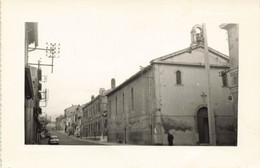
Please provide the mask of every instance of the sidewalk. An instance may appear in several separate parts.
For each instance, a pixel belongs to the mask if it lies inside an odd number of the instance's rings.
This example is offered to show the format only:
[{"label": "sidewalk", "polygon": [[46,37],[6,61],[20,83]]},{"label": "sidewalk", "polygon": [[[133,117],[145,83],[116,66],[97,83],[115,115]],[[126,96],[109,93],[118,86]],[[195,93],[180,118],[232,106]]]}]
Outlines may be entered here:
[{"label": "sidewalk", "polygon": [[[69,137],[71,137],[73,139],[87,142],[99,144],[106,145],[121,145],[119,146],[126,145],[130,145],[128,144],[119,143],[109,142],[102,142],[94,140],[91,140],[83,138],[78,138],[74,135],[70,135]],[[67,136],[69,136],[63,131],[56,131],[58,132]]]}]

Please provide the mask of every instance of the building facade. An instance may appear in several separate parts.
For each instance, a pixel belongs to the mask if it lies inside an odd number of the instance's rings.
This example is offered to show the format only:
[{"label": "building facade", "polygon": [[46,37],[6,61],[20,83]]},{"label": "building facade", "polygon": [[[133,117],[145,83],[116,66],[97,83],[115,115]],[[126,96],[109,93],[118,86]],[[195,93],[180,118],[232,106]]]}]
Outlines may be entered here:
[{"label": "building facade", "polygon": [[[200,46],[192,49],[191,53],[189,48],[152,60],[149,66],[142,69],[123,83],[107,94],[108,100],[108,141],[142,145],[155,144],[168,144],[167,133],[174,134],[174,144],[179,145],[198,145],[209,144],[209,127],[206,98],[207,88],[207,84],[204,57],[204,48]],[[236,139],[234,130],[235,118],[232,111],[233,109],[226,77],[221,74],[229,69],[229,58],[223,54],[209,47],[209,55],[211,82],[210,81],[211,91],[211,100],[213,112],[214,113],[216,138],[217,145],[234,145]]]},{"label": "building facade", "polygon": [[154,99],[154,83],[152,83],[152,75],[151,66],[148,66],[141,71],[131,77],[125,82],[117,87],[107,95],[108,97],[108,142],[115,142],[133,144],[152,144],[151,125],[151,113],[153,108],[152,99]]},{"label": "building facade", "polygon": [[83,137],[94,140],[105,142],[107,142],[108,130],[107,126],[108,121],[107,116],[107,95],[115,86],[115,81],[113,78],[111,82],[112,84],[111,89],[107,90],[106,90],[102,88],[99,90],[99,95],[95,97],[93,96],[91,97],[91,101],[85,104],[83,108]]},{"label": "building facade", "polygon": [[83,126],[82,122],[83,118],[83,107],[86,105],[85,104],[81,105],[80,107],[80,104],[76,110],[75,117],[76,128],[74,134],[75,136],[80,137],[82,136],[83,130]]},{"label": "building facade", "polygon": [[41,70],[37,68],[29,66],[25,66],[25,100],[24,104],[25,108],[25,144],[35,144],[39,143],[41,124],[38,118],[42,111],[40,107],[41,95],[40,90],[41,92],[41,82],[40,84],[41,78]]},{"label": "building facade", "polygon": [[63,115],[60,115],[60,116],[56,118],[56,130],[63,131],[65,131],[66,119]]},{"label": "building facade", "polygon": [[78,105],[72,105],[72,106],[65,109],[64,111],[64,115],[66,119],[65,130],[66,133],[70,134],[74,134],[76,127],[76,109],[80,106]]},{"label": "building facade", "polygon": [[237,133],[237,127],[238,107],[238,89],[239,69],[239,61],[238,57],[239,53],[239,25],[237,24],[223,24],[219,27],[228,31],[228,42],[229,50],[230,64],[230,69],[231,70],[227,71],[227,76],[229,77],[228,84],[231,92],[233,103],[233,107],[234,113],[236,120],[236,126],[235,124],[236,131]]}]

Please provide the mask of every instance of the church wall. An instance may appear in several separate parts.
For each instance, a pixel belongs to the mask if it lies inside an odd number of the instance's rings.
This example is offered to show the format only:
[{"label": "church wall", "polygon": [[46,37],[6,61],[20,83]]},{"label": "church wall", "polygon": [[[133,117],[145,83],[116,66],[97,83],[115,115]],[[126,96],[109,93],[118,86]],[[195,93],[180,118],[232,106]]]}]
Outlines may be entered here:
[{"label": "church wall", "polygon": [[[119,138],[123,143],[132,144],[138,144],[142,145],[151,144],[151,140],[150,113],[152,108],[151,103],[153,88],[152,80],[151,76],[152,72],[149,70],[126,84],[121,88],[110,95],[108,95],[108,142],[119,142]],[[132,88],[133,90],[133,99],[132,97]],[[134,104],[132,106],[132,99]]]},{"label": "church wall", "polygon": [[[158,87],[160,92],[157,98],[160,103],[161,115],[162,115],[163,139],[163,144],[167,144],[167,135],[164,131],[170,131],[174,136],[174,144],[179,145],[195,145],[199,142],[197,126],[197,111],[200,106],[206,106],[206,97],[203,97],[203,92],[206,96],[207,88],[207,81],[204,67],[167,65],[161,64],[156,66],[156,70],[159,72],[156,77],[157,83],[156,89]],[[212,107],[214,110],[216,118],[215,120],[217,137],[217,142],[221,144],[232,144],[233,132],[229,130],[231,129],[233,122],[232,101],[228,99],[230,95],[228,87],[222,87],[222,79],[219,75],[219,72],[223,70],[219,68],[211,68],[211,93]],[[180,71],[182,75],[182,84],[176,84],[176,71]]]}]

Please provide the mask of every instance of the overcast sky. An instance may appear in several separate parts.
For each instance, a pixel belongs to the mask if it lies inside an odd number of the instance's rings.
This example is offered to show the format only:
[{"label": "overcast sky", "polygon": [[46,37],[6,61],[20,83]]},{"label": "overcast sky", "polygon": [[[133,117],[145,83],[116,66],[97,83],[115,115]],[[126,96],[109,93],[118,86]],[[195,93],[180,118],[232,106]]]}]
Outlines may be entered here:
[{"label": "overcast sky", "polygon": [[[89,102],[91,95],[97,95],[100,88],[110,89],[110,79],[115,77],[117,86],[139,70],[139,66],[147,66],[152,59],[180,50],[189,46],[190,42],[190,29],[199,22],[187,22],[178,15],[176,15],[176,8],[171,5],[158,2],[154,4],[140,2],[136,3],[85,3],[80,7],[74,8],[72,3],[64,4],[54,4],[49,11],[54,14],[35,20],[27,20],[38,22],[39,38],[39,47],[45,48],[45,42],[53,42],[60,43],[61,47],[60,58],[54,60],[54,73],[50,74],[50,68],[43,68],[43,75],[47,75],[47,83],[44,83],[43,87],[49,90],[49,98],[47,107],[42,110],[53,117],[64,113],[64,109],[74,104],[83,104]],[[226,54],[227,54],[227,42],[226,32],[218,27],[222,23],[207,23],[208,44],[212,47]],[[30,61],[35,62],[42,56],[42,63],[50,63],[51,59],[45,59],[45,52],[39,51],[30,54]]]},{"label": "overcast sky", "polygon": [[[215,12],[209,11],[201,4],[197,4],[192,1],[188,5],[182,1],[127,1],[123,2],[113,1],[74,1],[81,3],[76,3],[68,1],[45,1],[34,3],[34,1],[26,1],[22,3],[15,1],[15,7],[10,2],[9,5],[17,12],[21,11],[21,16],[16,16],[19,22],[9,22],[20,40],[21,50],[24,46],[24,22],[29,21],[38,22],[39,47],[46,48],[45,42],[53,42],[60,43],[61,47],[61,51],[60,58],[54,59],[54,72],[52,75],[50,67],[42,67],[43,71],[43,75],[47,75],[47,82],[43,84],[43,89],[47,88],[49,92],[48,106],[42,110],[49,115],[56,116],[64,113],[64,109],[74,104],[83,104],[89,102],[91,95],[97,96],[100,88],[110,89],[110,79],[115,77],[117,86],[134,74],[139,70],[139,66],[147,66],[152,59],[186,48],[190,45],[190,32],[192,27],[196,24],[206,23],[209,46],[223,53],[228,55],[228,50],[227,35],[226,31],[219,28],[219,25],[224,21],[220,19],[209,19],[201,16],[200,8],[207,12]],[[29,52],[29,62],[36,62],[41,57],[43,63],[50,63],[51,60],[45,58],[45,52],[41,51]],[[218,4],[220,10],[225,7]],[[12,11],[7,12],[11,17]]]}]

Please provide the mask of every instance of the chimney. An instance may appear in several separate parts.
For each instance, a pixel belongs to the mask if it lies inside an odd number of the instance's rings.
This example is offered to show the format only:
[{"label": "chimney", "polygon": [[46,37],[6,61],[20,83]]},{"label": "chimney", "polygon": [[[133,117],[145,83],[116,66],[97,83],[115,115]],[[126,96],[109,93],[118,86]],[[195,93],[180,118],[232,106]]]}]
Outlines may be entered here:
[{"label": "chimney", "polygon": [[91,100],[94,100],[94,95],[92,95],[91,98]]},{"label": "chimney", "polygon": [[102,95],[104,94],[105,90],[104,88],[100,88],[99,90],[99,94]]},{"label": "chimney", "polygon": [[111,81],[111,87],[113,90],[116,86],[116,82],[114,78],[112,78]]}]

